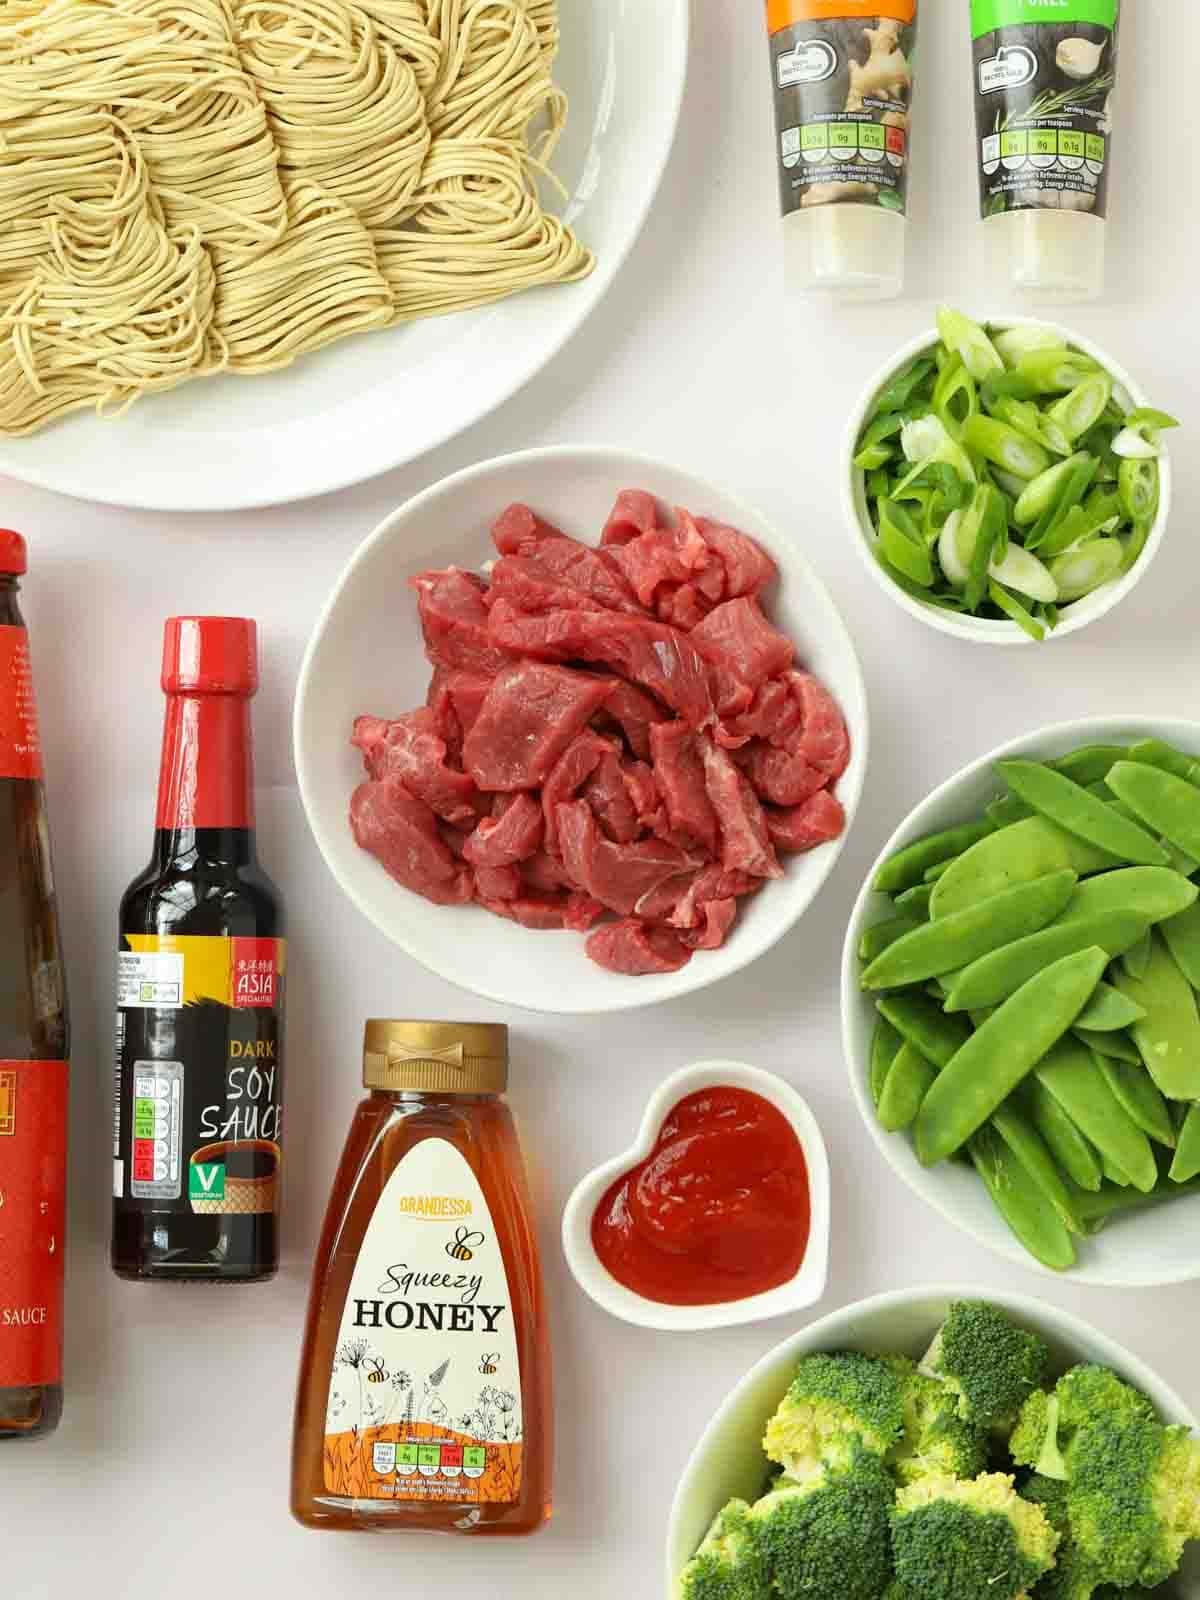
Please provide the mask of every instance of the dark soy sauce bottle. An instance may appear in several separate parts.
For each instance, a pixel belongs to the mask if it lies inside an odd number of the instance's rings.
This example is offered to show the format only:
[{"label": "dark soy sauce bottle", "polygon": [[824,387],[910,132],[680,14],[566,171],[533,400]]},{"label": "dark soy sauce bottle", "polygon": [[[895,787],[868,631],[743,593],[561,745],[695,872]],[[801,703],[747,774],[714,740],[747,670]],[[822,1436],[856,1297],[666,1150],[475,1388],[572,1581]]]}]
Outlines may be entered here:
[{"label": "dark soy sauce bottle", "polygon": [[0,1440],[38,1438],[56,1429],[62,1412],[63,1281],[68,1093],[68,1022],[40,749],[26,633],[18,602],[19,580],[26,570],[26,547],[19,533],[0,529],[0,1314]]},{"label": "dark soy sauce bottle", "polygon": [[282,1129],[282,1020],[285,973],[284,915],[278,892],[256,859],[250,705],[258,683],[256,624],[241,618],[177,617],[166,622],[162,682],[167,699],[154,847],[150,865],[132,882],[121,903],[114,1134],[113,1268],[120,1277],[139,1280],[256,1281],[271,1278],[278,1265],[278,1209]]}]

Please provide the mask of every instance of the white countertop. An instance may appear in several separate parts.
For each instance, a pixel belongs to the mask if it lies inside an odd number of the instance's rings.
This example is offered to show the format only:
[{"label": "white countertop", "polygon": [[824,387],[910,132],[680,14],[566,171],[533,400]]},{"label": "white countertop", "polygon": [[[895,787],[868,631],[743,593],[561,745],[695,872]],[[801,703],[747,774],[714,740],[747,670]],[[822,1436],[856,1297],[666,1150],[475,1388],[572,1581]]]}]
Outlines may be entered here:
[{"label": "white countertop", "polygon": [[[55,1439],[30,1448],[0,1447],[0,1572],[12,1600],[146,1600],[404,1594],[588,1600],[659,1595],[666,1514],[681,1465],[717,1401],[792,1322],[687,1338],[641,1332],[609,1319],[576,1291],[560,1256],[557,1219],[580,1172],[628,1143],[650,1088],[671,1068],[702,1055],[737,1056],[783,1073],[808,1097],[826,1132],[834,1174],[833,1267],[824,1309],[884,1289],[936,1279],[1034,1292],[1083,1315],[1135,1349],[1196,1407],[1200,1284],[1148,1294],[1090,1291],[1001,1263],[941,1222],[882,1167],[850,1101],[840,1053],[836,975],[846,917],[863,872],[896,822],[935,783],[990,746],[1046,721],[1095,713],[1154,712],[1199,718],[1196,553],[1200,218],[1189,143],[1195,103],[1187,0],[1128,5],[1118,101],[1109,299],[1063,315],[1136,373],[1157,403],[1191,420],[1177,447],[1176,512],[1159,562],[1120,610],[1080,636],[1043,650],[974,650],[909,621],[866,579],[839,519],[834,467],[844,416],[868,374],[945,299],[982,314],[1013,308],[980,293],[964,0],[925,0],[919,71],[909,298],[881,309],[833,311],[782,299],[762,8],[751,0],[699,0],[690,81],[678,144],[649,227],[599,313],[540,378],[493,418],[408,469],[311,504],[239,516],[169,518],[82,505],[6,482],[0,520],[26,532],[32,553],[26,600],[45,743],[75,1024],[66,1419]],[[860,651],[872,704],[873,744],[865,801],[837,870],[797,932],[747,972],[685,1002],[600,1023],[511,1015],[516,1059],[512,1095],[535,1176],[552,1309],[558,1439],[555,1520],[533,1542],[321,1537],[293,1525],[286,1510],[291,1404],[311,1250],[358,1089],[362,1019],[369,1014],[504,1017],[431,977],[390,947],[339,895],[306,831],[291,774],[289,708],[301,651],[318,609],[354,545],[398,502],[454,469],[514,448],[561,441],[613,442],[662,456],[718,479],[798,535],[835,596]],[[157,681],[162,617],[176,610],[245,612],[260,619],[265,677],[256,712],[262,854],[287,897],[293,945],[284,1270],[272,1285],[223,1293],[122,1285],[107,1270],[112,973],[117,899],[149,852],[161,711]]]}]

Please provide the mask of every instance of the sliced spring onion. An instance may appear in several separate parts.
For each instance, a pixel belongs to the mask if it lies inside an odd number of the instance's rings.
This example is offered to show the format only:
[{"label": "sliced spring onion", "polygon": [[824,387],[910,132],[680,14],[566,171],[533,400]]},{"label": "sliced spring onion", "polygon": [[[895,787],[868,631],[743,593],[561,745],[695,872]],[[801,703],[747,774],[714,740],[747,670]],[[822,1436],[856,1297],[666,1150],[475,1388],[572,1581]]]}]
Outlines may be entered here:
[{"label": "sliced spring onion", "polygon": [[1041,412],[1034,403],[1011,396],[1000,395],[995,398],[989,408],[991,415],[1008,424],[1027,437],[1044,446],[1056,455],[1067,456],[1072,453],[1072,441],[1050,414]]},{"label": "sliced spring onion", "polygon": [[1114,454],[1124,459],[1156,459],[1160,453],[1160,447],[1156,439],[1149,438],[1132,428],[1127,427],[1120,430],[1112,441],[1111,448]]},{"label": "sliced spring onion", "polygon": [[1046,417],[1059,426],[1068,439],[1075,441],[1090,431],[1103,417],[1112,394],[1112,381],[1108,374],[1099,372],[1080,383],[1069,393],[1049,407]]},{"label": "sliced spring onion", "polygon": [[1004,363],[983,327],[952,307],[941,306],[937,313],[938,331],[946,347],[959,356],[965,368],[975,380],[982,381],[991,373],[1004,371]]},{"label": "sliced spring onion", "polygon": [[994,605],[1035,640],[1040,641],[1045,637],[1045,628],[1035,620],[1015,596],[1008,593],[999,583],[992,581],[989,585],[989,597]]},{"label": "sliced spring onion", "polygon": [[1004,560],[993,565],[990,576],[1006,587],[1039,602],[1051,604],[1059,600],[1060,596],[1058,585],[1050,571],[1039,558],[1017,543],[1010,541]]},{"label": "sliced spring onion", "polygon": [[1157,460],[1130,459],[1121,461],[1118,476],[1118,494],[1121,505],[1129,519],[1134,522],[1143,521],[1152,522],[1158,508],[1160,489],[1160,476]]},{"label": "sliced spring onion", "polygon": [[1123,419],[1124,423],[1112,442],[1112,449],[1116,455],[1127,458],[1140,459],[1159,456],[1161,452],[1160,431],[1180,426],[1179,422],[1169,414],[1150,407],[1141,407],[1132,411]]},{"label": "sliced spring onion", "polygon": [[905,424],[901,432],[901,444],[906,459],[914,464],[913,471],[898,485],[898,490],[904,488],[926,468],[943,463],[949,466],[963,479],[972,484],[976,481],[976,473],[968,455],[959,443],[952,438],[940,418],[932,413],[917,420]]},{"label": "sliced spring onion", "polygon": [[1034,523],[1057,504],[1060,495],[1068,480],[1075,475],[1079,465],[1092,459],[1085,454],[1079,453],[1048,468],[1027,484],[1016,502],[1014,509],[1014,519],[1020,525],[1029,525]]},{"label": "sliced spring onion", "polygon": [[907,510],[895,500],[883,499],[878,502],[880,545],[884,555],[890,564],[923,589],[931,587],[934,581],[934,572],[931,558],[920,530]]},{"label": "sliced spring onion", "polygon": [[1029,550],[1041,550],[1047,540],[1082,499],[1094,480],[1099,464],[1097,459],[1081,452],[1070,464],[1070,469],[1058,487],[1057,492],[1023,540]]},{"label": "sliced spring onion", "polygon": [[953,439],[961,440],[963,427],[967,419],[979,410],[978,392],[974,378],[961,361],[954,361],[942,372],[934,389],[933,398],[934,409]]},{"label": "sliced spring onion", "polygon": [[1046,450],[1005,423],[978,413],[965,423],[963,439],[967,449],[1015,476],[1027,480],[1034,478],[1050,466],[1051,458]]},{"label": "sliced spring onion", "polygon": [[893,377],[884,387],[876,398],[872,412],[873,416],[886,412],[899,410],[906,406],[916,392],[935,369],[935,363],[932,357],[921,357],[914,361],[902,372]]},{"label": "sliced spring onion", "polygon": [[1120,574],[1126,552],[1120,541],[1112,538],[1099,538],[1086,543],[1082,548],[1061,555],[1050,564],[1049,571],[1059,590],[1059,598],[1065,603],[1081,598]]},{"label": "sliced spring onion", "polygon": [[1047,348],[1028,351],[1019,358],[1016,367],[1016,375],[1030,385],[1034,393],[1044,395],[1068,393],[1088,378],[1102,371],[1097,363],[1077,351]]},{"label": "sliced spring onion", "polygon": [[991,335],[993,346],[1008,368],[1014,368],[1022,355],[1034,350],[1054,349],[1065,352],[1066,348],[1060,335],[1051,329],[1039,324],[1024,324],[1011,327]]}]

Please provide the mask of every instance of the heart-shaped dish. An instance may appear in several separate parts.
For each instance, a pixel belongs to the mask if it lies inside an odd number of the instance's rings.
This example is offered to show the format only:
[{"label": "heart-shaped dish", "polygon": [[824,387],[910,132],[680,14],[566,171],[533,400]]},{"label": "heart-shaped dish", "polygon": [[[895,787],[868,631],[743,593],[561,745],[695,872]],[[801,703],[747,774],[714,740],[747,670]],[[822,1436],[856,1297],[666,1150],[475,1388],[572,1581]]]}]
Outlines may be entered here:
[{"label": "heart-shaped dish", "polygon": [[[784,1079],[741,1062],[709,1060],[688,1065],[666,1078],[649,1099],[633,1146],[584,1175],[567,1201],[562,1224],[563,1247],[570,1268],[581,1289],[602,1309],[632,1324],[662,1331],[694,1332],[758,1322],[809,1307],[822,1298],[827,1282],[830,1221],[830,1188],[827,1152],[818,1124],[804,1099]],[[803,1151],[809,1181],[811,1214],[808,1247],[796,1275],[777,1288],[739,1300],[705,1305],[672,1305],[650,1300],[617,1281],[599,1259],[592,1243],[592,1218],[608,1187],[650,1153],[666,1118],[679,1101],[701,1090],[718,1087],[740,1089],[759,1095],[789,1120]]]}]

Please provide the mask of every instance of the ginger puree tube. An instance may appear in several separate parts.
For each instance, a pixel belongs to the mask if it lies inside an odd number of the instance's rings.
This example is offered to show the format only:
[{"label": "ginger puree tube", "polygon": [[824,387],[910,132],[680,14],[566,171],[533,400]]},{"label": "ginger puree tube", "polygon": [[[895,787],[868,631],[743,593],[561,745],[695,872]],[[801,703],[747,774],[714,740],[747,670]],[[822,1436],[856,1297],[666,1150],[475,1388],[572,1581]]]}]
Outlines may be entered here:
[{"label": "ginger puree tube", "polygon": [[507,1079],[507,1029],[498,1025],[373,1020],[366,1025],[363,1080],[370,1093],[357,1109],[334,1184],[315,1265],[300,1376],[293,1446],[292,1509],[299,1522],[317,1529],[438,1531],[462,1534],[520,1535],[536,1531],[549,1515],[551,1451],[550,1365],[541,1276],[521,1154],[503,1093]]},{"label": "ginger puree tube", "polygon": [[910,124],[918,0],[767,0],[767,14],[776,123],[776,150],[784,228],[786,278],[790,286],[805,291],[828,291],[839,299],[876,300],[897,296],[903,287]]}]

